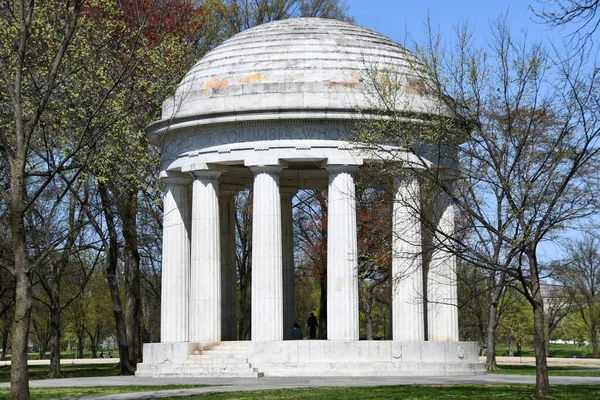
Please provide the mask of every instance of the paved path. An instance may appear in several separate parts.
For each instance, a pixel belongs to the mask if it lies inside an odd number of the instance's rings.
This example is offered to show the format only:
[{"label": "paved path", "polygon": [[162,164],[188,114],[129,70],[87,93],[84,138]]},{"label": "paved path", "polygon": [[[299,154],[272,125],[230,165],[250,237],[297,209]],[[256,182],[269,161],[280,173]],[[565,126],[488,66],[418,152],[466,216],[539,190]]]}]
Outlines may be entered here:
[{"label": "paved path", "polygon": [[[549,366],[576,366],[588,368],[589,367],[600,367],[600,359],[586,358],[566,358],[548,357],[547,362]],[[524,365],[535,366],[535,357],[515,357],[497,356],[496,358],[498,365]],[[485,362],[485,357],[480,357],[480,362]]]},{"label": "paved path", "polygon": [[[30,387],[73,387],[96,386],[129,386],[134,385],[157,386],[156,390],[151,392],[115,394],[104,396],[90,396],[79,398],[87,400],[104,400],[147,399],[162,398],[170,396],[186,396],[205,393],[288,388],[299,388],[329,386],[354,387],[383,386],[398,385],[427,384],[534,384],[535,376],[499,375],[489,375],[454,377],[334,377],[312,378],[169,378],[115,377],[50,379],[30,381]],[[554,385],[579,384],[589,384],[600,385],[600,377],[550,377],[550,383]],[[172,390],[160,390],[159,385],[194,384],[221,385],[208,387]],[[1,383],[0,387],[9,387],[9,383]]]},{"label": "paved path", "polygon": [[[587,368],[592,367],[596,367],[600,368],[600,359],[584,358],[556,358],[550,357],[547,360],[549,366],[578,366]],[[535,365],[535,357],[511,357],[497,356],[497,363],[500,365]],[[99,358],[91,359],[76,359],[64,358],[60,360],[62,365],[69,364],[109,364],[118,362],[118,358],[107,358],[103,359]],[[49,365],[49,360],[29,360],[28,365]],[[9,361],[0,361],[0,366],[8,366],[12,363]],[[480,362],[485,362],[485,357],[479,357]]]}]

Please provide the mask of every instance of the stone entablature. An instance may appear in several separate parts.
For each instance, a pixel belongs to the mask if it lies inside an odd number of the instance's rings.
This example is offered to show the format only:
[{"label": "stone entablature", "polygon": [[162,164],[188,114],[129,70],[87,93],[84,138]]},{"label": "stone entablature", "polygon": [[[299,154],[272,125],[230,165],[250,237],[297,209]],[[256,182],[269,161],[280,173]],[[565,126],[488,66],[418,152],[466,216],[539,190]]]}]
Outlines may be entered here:
[{"label": "stone entablature", "polygon": [[[362,164],[364,159],[381,160],[392,157],[399,163],[405,162],[416,166],[425,159],[440,168],[455,170],[454,157],[438,158],[441,149],[435,148],[433,152],[427,144],[413,145],[413,149],[418,148],[421,153],[421,159],[417,160],[413,152],[404,152],[391,145],[382,146],[380,151],[366,150],[354,140],[353,121],[330,121],[290,120],[238,124],[234,123],[181,129],[169,128],[159,142],[162,148],[161,161],[161,169],[165,171],[190,171],[190,165],[205,164],[236,165],[256,165],[262,160],[270,160],[266,163],[306,161],[318,162],[325,161],[329,164]],[[450,147],[445,151],[453,151]],[[155,132],[158,138],[159,132]]]}]

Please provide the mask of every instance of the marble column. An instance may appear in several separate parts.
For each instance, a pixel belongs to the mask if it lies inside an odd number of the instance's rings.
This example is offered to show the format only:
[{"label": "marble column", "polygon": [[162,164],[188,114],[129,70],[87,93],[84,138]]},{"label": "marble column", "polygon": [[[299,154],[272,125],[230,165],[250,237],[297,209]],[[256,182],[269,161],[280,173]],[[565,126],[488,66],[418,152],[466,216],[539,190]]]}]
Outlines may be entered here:
[{"label": "marble column", "polygon": [[192,180],[187,176],[178,176],[172,173],[163,173],[161,179],[165,186],[163,224],[163,231],[161,309],[161,342],[188,342],[188,336],[189,313],[188,293],[190,282],[190,201],[189,184]]},{"label": "marble column", "polygon": [[235,220],[235,205],[234,198],[237,191],[220,191],[219,204],[219,209],[221,229],[221,295],[222,303],[221,312],[222,330],[221,334],[222,340],[233,341],[237,339],[237,277],[235,253],[236,249]]},{"label": "marble column", "polygon": [[296,193],[296,189],[289,188],[281,189],[282,236],[282,249],[283,271],[282,277],[283,281],[283,336],[284,340],[292,339],[292,331],[293,325],[296,321],[295,308],[295,277],[293,245],[293,227],[292,200]]},{"label": "marble column", "polygon": [[358,283],[357,268],[357,231],[354,174],[357,166],[326,166],[329,175],[328,198],[328,233],[327,256],[327,324],[328,340],[339,341],[354,341],[359,339]]},{"label": "marble column", "polygon": [[419,183],[415,177],[407,176],[397,176],[394,180],[394,199],[392,215],[392,315],[392,339],[398,341],[424,341],[423,277],[420,209],[420,198]]},{"label": "marble column", "polygon": [[191,270],[189,300],[190,304],[189,312],[190,316],[189,335],[189,342],[217,342],[221,340],[221,259],[218,193],[218,176],[222,173],[212,170],[194,171],[194,178],[192,196],[192,230],[191,253]]},{"label": "marble column", "polygon": [[281,203],[279,189],[279,174],[282,168],[278,166],[257,166],[251,168],[254,174],[253,197],[252,254],[252,270],[251,337],[252,341],[279,341],[283,339],[283,299],[282,276],[282,240]]},{"label": "marble column", "polygon": [[427,279],[428,317],[428,341],[459,341],[458,320],[457,295],[456,262],[455,256],[450,250],[452,244],[449,238],[454,234],[454,208],[451,198],[447,193],[442,191],[435,197],[434,212],[437,218],[437,225],[433,240],[433,247]]}]

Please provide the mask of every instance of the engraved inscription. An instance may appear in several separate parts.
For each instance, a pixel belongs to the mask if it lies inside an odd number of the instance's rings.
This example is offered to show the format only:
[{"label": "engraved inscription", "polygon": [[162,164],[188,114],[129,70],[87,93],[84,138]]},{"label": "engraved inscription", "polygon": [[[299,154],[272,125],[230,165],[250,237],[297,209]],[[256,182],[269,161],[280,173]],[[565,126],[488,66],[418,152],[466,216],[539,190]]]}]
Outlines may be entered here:
[{"label": "engraved inscription", "polygon": [[198,132],[191,135],[195,137],[195,142],[202,148],[245,142],[287,140],[341,140],[349,136],[345,126],[274,126],[272,127],[249,127],[224,129],[207,132]]},{"label": "engraved inscription", "polygon": [[[222,128],[192,131],[178,133],[166,138],[162,150],[162,164],[167,165],[184,154],[213,147],[232,145],[238,143],[247,143],[263,141],[278,141],[335,140],[351,140],[350,128],[343,124],[309,124],[287,125],[249,126]],[[310,149],[309,145],[305,143],[298,143],[300,148]],[[219,149],[220,155],[226,149]]]}]

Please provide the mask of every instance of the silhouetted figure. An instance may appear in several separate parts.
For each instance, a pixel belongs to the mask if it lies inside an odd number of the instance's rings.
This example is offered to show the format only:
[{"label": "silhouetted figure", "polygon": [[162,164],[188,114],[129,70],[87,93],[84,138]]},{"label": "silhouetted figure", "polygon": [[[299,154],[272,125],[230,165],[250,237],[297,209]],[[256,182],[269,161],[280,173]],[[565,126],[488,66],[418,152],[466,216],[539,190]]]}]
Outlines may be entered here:
[{"label": "silhouetted figure", "polygon": [[105,358],[106,357],[104,352],[102,351],[100,355],[100,358]]},{"label": "silhouetted figure", "polygon": [[292,332],[292,336],[294,340],[302,340],[303,337],[302,334],[301,330],[298,324],[299,323],[294,323]]},{"label": "silhouetted figure", "polygon": [[310,335],[310,339],[316,339],[316,329],[318,325],[318,322],[316,318],[312,312],[311,312],[309,317],[307,321],[307,324],[309,328]]}]

